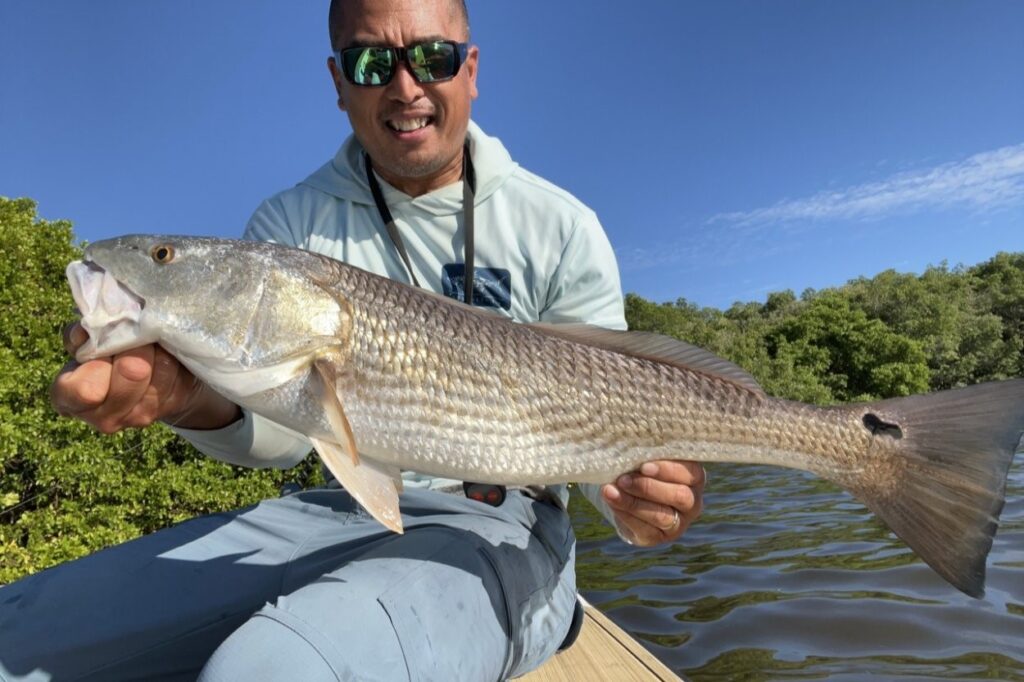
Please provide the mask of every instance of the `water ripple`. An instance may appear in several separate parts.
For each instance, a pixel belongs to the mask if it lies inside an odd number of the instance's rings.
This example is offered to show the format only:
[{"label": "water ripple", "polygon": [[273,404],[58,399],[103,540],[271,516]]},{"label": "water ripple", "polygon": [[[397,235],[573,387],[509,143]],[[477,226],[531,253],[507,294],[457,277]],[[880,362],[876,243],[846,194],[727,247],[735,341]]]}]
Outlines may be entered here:
[{"label": "water ripple", "polygon": [[871,514],[847,494],[813,476],[771,467],[718,465],[711,468],[704,515],[679,544],[658,548],[634,548],[621,543],[587,503],[576,501],[571,507],[578,538],[578,579],[582,592],[674,670],[693,680],[835,679],[856,681],[872,675],[887,679],[995,679],[1024,681],[1024,463],[1018,460],[1011,471],[1001,528],[990,555],[986,598],[976,601],[957,592],[920,561]]}]

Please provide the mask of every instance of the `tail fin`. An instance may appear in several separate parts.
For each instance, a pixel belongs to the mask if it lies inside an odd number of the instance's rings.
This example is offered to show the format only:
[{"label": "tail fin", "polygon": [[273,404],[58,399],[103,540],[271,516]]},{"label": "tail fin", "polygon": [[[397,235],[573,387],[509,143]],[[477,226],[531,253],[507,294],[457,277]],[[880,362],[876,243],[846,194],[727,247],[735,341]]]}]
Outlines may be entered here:
[{"label": "tail fin", "polygon": [[880,437],[893,437],[901,455],[886,472],[875,470],[861,479],[840,481],[866,503],[920,557],[950,583],[973,598],[984,595],[986,559],[992,545],[1004,499],[1008,471],[1024,431],[1024,379],[1015,379],[849,407],[861,414],[864,425]]}]

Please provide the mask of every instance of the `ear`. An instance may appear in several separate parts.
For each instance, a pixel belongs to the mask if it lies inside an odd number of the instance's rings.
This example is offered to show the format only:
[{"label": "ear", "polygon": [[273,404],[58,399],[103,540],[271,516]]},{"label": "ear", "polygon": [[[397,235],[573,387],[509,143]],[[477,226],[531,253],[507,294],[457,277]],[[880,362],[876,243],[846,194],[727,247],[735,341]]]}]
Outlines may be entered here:
[{"label": "ear", "polygon": [[331,76],[336,91],[338,96],[337,102],[338,108],[342,111],[346,111],[346,107],[343,95],[343,83],[344,77],[333,56],[327,57],[327,66]]},{"label": "ear", "polygon": [[467,57],[463,67],[466,71],[469,82],[470,93],[471,99],[476,99],[478,95],[476,83],[478,69],[479,55],[479,48],[474,45],[469,48],[467,52]]}]

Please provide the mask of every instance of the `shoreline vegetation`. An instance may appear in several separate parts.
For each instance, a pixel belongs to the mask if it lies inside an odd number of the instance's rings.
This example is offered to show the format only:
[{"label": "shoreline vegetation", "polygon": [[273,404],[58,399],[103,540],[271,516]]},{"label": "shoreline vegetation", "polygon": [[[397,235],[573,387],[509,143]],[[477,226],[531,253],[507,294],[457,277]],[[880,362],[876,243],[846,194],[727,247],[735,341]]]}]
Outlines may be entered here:
[{"label": "shoreline vegetation", "polygon": [[[70,222],[41,220],[33,200],[0,198],[0,584],[201,514],[240,507],[279,493],[283,484],[316,485],[320,469],[312,456],[293,469],[252,471],[219,463],[202,456],[162,426],[104,436],[77,421],[58,417],[49,405],[48,386],[67,358],[61,346],[61,328],[75,316],[63,269],[81,255]],[[1024,253],[1002,253],[973,266],[932,265],[919,275],[887,271],[827,289],[773,292],[762,302],[735,303],[725,310],[697,306],[683,298],[671,303],[654,303],[632,293],[624,297],[630,329],[664,333],[716,352],[750,371],[770,395],[819,404],[857,402],[931,391],[1024,375]]]}]

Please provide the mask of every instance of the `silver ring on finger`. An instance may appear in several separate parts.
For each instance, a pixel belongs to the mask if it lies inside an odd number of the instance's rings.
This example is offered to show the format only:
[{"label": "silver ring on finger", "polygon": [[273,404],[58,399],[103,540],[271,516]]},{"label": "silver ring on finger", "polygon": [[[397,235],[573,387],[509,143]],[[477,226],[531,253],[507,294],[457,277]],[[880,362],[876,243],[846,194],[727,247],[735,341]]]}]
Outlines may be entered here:
[{"label": "silver ring on finger", "polygon": [[681,517],[679,513],[678,509],[673,508],[673,518],[670,524],[662,528],[663,531],[669,533],[673,532],[678,529],[681,523]]}]

